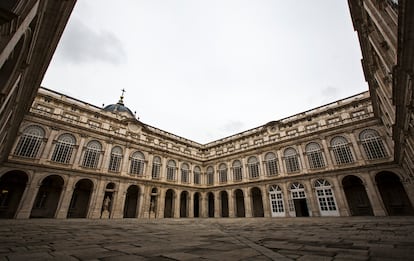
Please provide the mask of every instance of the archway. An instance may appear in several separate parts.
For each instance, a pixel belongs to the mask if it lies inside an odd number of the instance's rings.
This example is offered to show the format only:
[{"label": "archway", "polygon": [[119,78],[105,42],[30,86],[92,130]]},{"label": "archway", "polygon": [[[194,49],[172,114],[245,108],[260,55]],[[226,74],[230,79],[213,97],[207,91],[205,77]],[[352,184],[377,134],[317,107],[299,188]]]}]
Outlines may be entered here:
[{"label": "archway", "polygon": [[81,179],[76,183],[75,188],[73,192],[69,208],[67,217],[70,218],[86,218],[88,213],[90,197],[93,190],[93,183],[91,180],[87,179]]},{"label": "archway", "polygon": [[193,207],[194,214],[193,212],[195,218],[196,217],[200,217],[200,195],[197,191],[194,195],[194,209]]},{"label": "archway", "polygon": [[208,192],[208,217],[214,217],[214,211],[215,213],[214,208],[215,210],[214,203],[214,195],[211,191],[209,194]]},{"label": "archway", "polygon": [[350,175],[345,177],[342,181],[342,183],[345,194],[348,204],[351,216],[372,216],[373,214],[372,208],[363,183],[359,177],[352,175]]},{"label": "archway", "polygon": [[187,191],[183,191],[180,196],[180,216],[181,218],[186,217],[188,217],[188,193]]},{"label": "archway", "polygon": [[165,197],[164,214],[164,218],[172,218],[173,216],[173,207],[174,195],[174,191],[170,189],[168,190],[167,191]]},{"label": "archway", "polygon": [[235,192],[236,204],[236,217],[245,217],[245,211],[244,196],[243,191],[239,189],[238,188]]},{"label": "archway", "polygon": [[136,218],[138,215],[137,206],[138,204],[139,190],[138,186],[134,185],[130,185],[127,190],[124,207],[124,213],[123,217],[126,218]]},{"label": "archway", "polygon": [[264,217],[264,213],[263,206],[261,190],[259,188],[255,187],[251,189],[252,205],[252,211],[253,217]]},{"label": "archway", "polygon": [[63,188],[64,182],[63,178],[57,175],[51,175],[43,179],[32,208],[30,218],[54,218],[59,202]]},{"label": "archway", "polygon": [[2,176],[0,179],[0,218],[14,218],[16,214],[16,211],[20,203],[23,194],[25,190],[27,181],[28,181],[28,177],[26,173],[19,171],[10,171]]},{"label": "archway", "polygon": [[221,204],[221,217],[229,217],[228,199],[228,195],[226,191],[222,191],[220,192]]},{"label": "archway", "polygon": [[413,208],[411,204],[404,188],[398,176],[391,172],[381,172],[376,175],[375,179],[385,207],[387,211],[389,216],[398,215],[413,215],[414,213]]},{"label": "archway", "polygon": [[112,183],[108,183],[106,187],[103,199],[101,211],[101,218],[110,218],[111,216],[114,199],[115,189],[115,184],[111,182]]}]

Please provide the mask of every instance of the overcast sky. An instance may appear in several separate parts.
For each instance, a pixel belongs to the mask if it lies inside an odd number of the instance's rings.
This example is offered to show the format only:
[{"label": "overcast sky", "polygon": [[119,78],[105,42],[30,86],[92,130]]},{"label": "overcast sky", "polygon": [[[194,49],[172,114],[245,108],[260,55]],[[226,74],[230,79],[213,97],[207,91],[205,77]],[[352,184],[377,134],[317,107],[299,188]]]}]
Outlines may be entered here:
[{"label": "overcast sky", "polygon": [[353,29],[347,1],[317,0],[140,0],[82,0],[77,3],[42,85],[46,87],[98,106],[106,105],[118,102],[121,89],[125,88],[125,105],[135,112],[142,122],[203,144],[231,135],[365,91],[368,87],[364,80],[360,61],[361,55],[357,35]]}]

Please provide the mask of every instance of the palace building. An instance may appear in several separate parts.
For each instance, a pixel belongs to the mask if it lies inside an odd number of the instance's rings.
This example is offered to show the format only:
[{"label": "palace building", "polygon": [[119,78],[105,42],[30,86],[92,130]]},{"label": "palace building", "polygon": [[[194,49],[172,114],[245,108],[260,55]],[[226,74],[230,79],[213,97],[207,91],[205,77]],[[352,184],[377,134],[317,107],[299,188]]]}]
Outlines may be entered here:
[{"label": "palace building", "polygon": [[[413,95],[412,86],[414,47],[414,4],[407,1],[369,0],[349,0],[351,16],[361,44],[363,69],[369,86],[369,91],[340,100],[215,141],[205,144],[201,144],[145,124],[125,105],[123,94],[118,102],[101,108],[46,88],[38,88],[39,82],[30,87],[38,92],[26,101],[32,104],[28,110],[16,103],[2,110],[11,114],[16,109],[24,111],[21,121],[10,121],[13,126],[2,124],[2,146],[8,155],[0,164],[0,218],[166,218],[253,217],[355,216],[414,215],[414,134]],[[70,15],[69,1],[65,1],[65,14]],[[13,77],[15,87],[20,85],[20,77]],[[8,73],[2,66],[2,77]],[[59,38],[60,32],[49,37]]]}]

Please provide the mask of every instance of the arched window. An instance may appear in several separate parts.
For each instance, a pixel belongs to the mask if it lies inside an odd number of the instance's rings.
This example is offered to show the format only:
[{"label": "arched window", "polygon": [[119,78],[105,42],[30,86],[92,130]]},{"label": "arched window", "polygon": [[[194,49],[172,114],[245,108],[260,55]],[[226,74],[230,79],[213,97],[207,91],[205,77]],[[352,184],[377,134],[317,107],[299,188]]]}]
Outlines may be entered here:
[{"label": "arched window", "polygon": [[40,147],[42,145],[43,139],[45,135],[45,132],[41,127],[33,125],[28,127],[23,131],[23,132],[16,147],[14,154],[18,156],[26,157],[31,158],[36,158]]},{"label": "arched window", "polygon": [[321,211],[321,216],[338,216],[340,212],[338,212],[334,195],[332,188],[330,184],[327,180],[321,179],[319,179],[314,183],[316,195],[318,199],[320,211]]},{"label": "arched window", "polygon": [[248,162],[249,178],[258,178],[260,174],[259,171],[259,162],[255,156],[251,156],[248,160]]},{"label": "arched window", "polygon": [[194,184],[201,184],[201,168],[198,166],[197,165],[194,169],[193,174],[194,178],[193,176],[194,180]]},{"label": "arched window", "polygon": [[176,164],[174,160],[169,160],[167,164],[167,180],[170,181],[175,181],[176,177],[175,176],[176,168]]},{"label": "arched window", "polygon": [[377,131],[371,129],[367,129],[367,130],[362,131],[359,136],[359,138],[364,149],[366,155],[368,159],[379,159],[384,158],[388,156],[382,140]]},{"label": "arched window", "polygon": [[331,145],[333,153],[335,157],[336,163],[337,165],[351,163],[355,160],[354,159],[351,150],[348,143],[347,139],[341,136],[336,136],[338,137],[334,137],[331,141]]},{"label": "arched window", "polygon": [[73,150],[74,147],[76,143],[76,140],[74,136],[66,133],[59,136],[55,146],[54,152],[53,152],[51,160],[55,162],[63,163],[65,164],[69,164]]},{"label": "arched window", "polygon": [[285,216],[285,213],[283,201],[283,194],[281,188],[277,185],[271,185],[269,189],[269,194],[270,202],[271,206],[272,216]]},{"label": "arched window", "polygon": [[184,162],[181,166],[181,182],[184,183],[189,183],[189,165],[185,163]]},{"label": "arched window", "polygon": [[220,183],[226,183],[227,181],[227,165],[223,163],[219,165],[219,171],[218,169],[219,175],[219,179]]},{"label": "arched window", "polygon": [[114,172],[119,172],[123,155],[123,152],[121,147],[117,146],[113,148],[112,147],[108,170]]},{"label": "arched window", "polygon": [[289,173],[298,172],[300,169],[298,156],[296,150],[293,148],[287,148],[284,152],[284,156],[287,173]]},{"label": "arched window", "polygon": [[207,169],[206,176],[207,174],[207,184],[209,185],[213,185],[214,183],[214,171],[213,167],[209,166]]},{"label": "arched window", "polygon": [[270,152],[265,155],[265,162],[266,172],[267,176],[273,176],[278,174],[278,166],[277,159],[276,155],[272,152]]},{"label": "arched window", "polygon": [[232,165],[233,177],[233,181],[241,181],[243,176],[242,169],[242,164],[239,160],[235,160]]},{"label": "arched window", "polygon": [[156,155],[153,159],[152,167],[152,171],[151,175],[152,179],[158,179],[160,178],[161,162],[161,158],[157,156]]},{"label": "arched window", "polygon": [[320,145],[319,144],[315,142],[311,142],[306,145],[305,149],[309,164],[309,166],[311,169],[315,169],[325,167],[325,163]]},{"label": "arched window", "polygon": [[82,165],[83,167],[92,168],[97,168],[99,162],[99,158],[101,153],[102,147],[101,143],[97,141],[91,141],[87,144],[86,149],[84,155],[83,163]]},{"label": "arched window", "polygon": [[145,158],[143,153],[138,151],[134,152],[136,153],[133,153],[130,159],[130,169],[129,173],[132,175],[136,175],[141,176],[143,175],[144,167],[144,163]]}]

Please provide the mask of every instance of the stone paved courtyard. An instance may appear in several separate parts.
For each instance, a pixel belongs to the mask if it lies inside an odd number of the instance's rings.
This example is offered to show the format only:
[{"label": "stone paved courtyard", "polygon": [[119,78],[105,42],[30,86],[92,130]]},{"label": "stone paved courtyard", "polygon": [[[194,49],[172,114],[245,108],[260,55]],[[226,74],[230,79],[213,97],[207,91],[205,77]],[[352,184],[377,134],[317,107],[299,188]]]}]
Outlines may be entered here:
[{"label": "stone paved courtyard", "polygon": [[248,260],[256,261],[271,260],[414,260],[414,217],[342,217],[338,218],[269,218],[209,219],[175,219],[153,220],[126,219],[118,220],[90,220],[84,219],[58,220],[54,219],[22,220],[0,220],[0,260],[100,260],[104,261],[121,260]]}]

